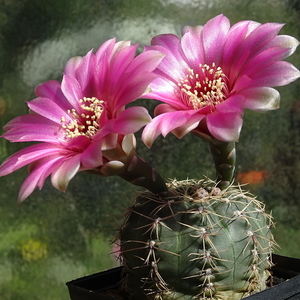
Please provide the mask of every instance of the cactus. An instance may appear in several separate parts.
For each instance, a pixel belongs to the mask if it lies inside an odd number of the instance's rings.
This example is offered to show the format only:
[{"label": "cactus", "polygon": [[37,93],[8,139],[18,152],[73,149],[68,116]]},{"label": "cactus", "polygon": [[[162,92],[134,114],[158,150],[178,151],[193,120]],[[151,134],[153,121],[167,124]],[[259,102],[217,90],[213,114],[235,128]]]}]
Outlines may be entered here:
[{"label": "cactus", "polygon": [[242,191],[241,187],[231,185],[223,190],[219,189],[216,182],[209,179],[204,179],[199,181],[192,180],[180,181],[175,180],[169,183],[169,195],[164,198],[149,191],[144,192],[137,196],[135,203],[127,212],[124,224],[120,231],[121,255],[126,273],[124,283],[132,299],[139,300],[208,299],[237,300],[262,290],[266,288],[266,282],[270,275],[268,270],[272,264],[270,256],[274,243],[270,228],[272,224],[272,218],[264,210],[264,205],[256,199],[249,193]]}]

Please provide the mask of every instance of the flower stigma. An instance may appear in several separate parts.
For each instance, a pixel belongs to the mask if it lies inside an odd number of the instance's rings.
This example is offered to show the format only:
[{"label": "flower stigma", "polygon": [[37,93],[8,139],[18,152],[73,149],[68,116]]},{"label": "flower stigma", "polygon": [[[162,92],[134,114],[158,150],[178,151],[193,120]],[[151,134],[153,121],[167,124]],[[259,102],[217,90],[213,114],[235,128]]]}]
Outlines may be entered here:
[{"label": "flower stigma", "polygon": [[182,98],[185,103],[190,107],[195,110],[210,106],[214,107],[225,100],[225,94],[226,84],[224,80],[225,75],[220,67],[216,67],[215,63],[211,63],[213,64],[210,66],[206,64],[199,64],[199,71],[197,72],[193,69],[189,68],[185,78],[180,79],[178,85],[180,88]]},{"label": "flower stigma", "polygon": [[67,122],[63,116],[61,119],[62,127],[65,131],[65,136],[68,138],[74,138],[82,135],[87,137],[91,139],[97,132],[100,128],[99,124],[99,120],[104,109],[104,100],[99,100],[95,97],[90,98],[86,97],[82,97],[84,98],[79,100],[82,110],[79,114],[74,108],[67,111],[71,117],[72,121]]}]

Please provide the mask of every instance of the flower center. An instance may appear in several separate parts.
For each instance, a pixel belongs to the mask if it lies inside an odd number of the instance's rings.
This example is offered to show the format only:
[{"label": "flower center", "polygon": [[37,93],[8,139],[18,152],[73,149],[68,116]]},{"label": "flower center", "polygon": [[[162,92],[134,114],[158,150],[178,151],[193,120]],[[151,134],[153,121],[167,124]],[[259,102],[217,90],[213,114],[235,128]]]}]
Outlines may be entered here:
[{"label": "flower center", "polygon": [[180,88],[183,101],[190,107],[193,109],[201,109],[208,106],[214,106],[224,101],[225,97],[226,84],[224,80],[226,76],[225,75],[220,67],[216,67],[215,62],[211,66],[204,64],[205,65],[200,64],[197,72],[192,69],[188,69],[188,73],[185,78],[180,79],[178,85]]},{"label": "flower center", "polygon": [[62,126],[65,130],[65,134],[67,138],[73,138],[77,137],[81,135],[85,136],[91,139],[97,132],[100,128],[99,124],[99,120],[104,109],[104,100],[99,100],[95,97],[89,98],[85,97],[79,100],[82,109],[80,113],[79,113],[74,109],[66,111],[71,117],[72,121],[67,122],[63,116],[61,119]]}]

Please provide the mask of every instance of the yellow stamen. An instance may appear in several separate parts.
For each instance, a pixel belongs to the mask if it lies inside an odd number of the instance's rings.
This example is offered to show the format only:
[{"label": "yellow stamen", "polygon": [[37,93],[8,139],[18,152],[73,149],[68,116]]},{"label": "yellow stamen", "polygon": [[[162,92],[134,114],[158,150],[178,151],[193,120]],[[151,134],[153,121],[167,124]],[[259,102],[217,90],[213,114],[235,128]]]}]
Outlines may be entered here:
[{"label": "yellow stamen", "polygon": [[78,112],[74,109],[66,111],[71,116],[71,121],[66,122],[65,116],[61,118],[62,127],[65,131],[65,136],[68,138],[72,138],[77,137],[81,135],[91,138],[95,135],[100,128],[99,124],[99,120],[104,109],[104,100],[99,100],[95,97],[89,98],[85,97],[79,100],[80,104],[81,110],[82,111]]},{"label": "yellow stamen", "polygon": [[215,63],[211,63],[213,64],[210,66],[206,64],[202,65],[201,63],[199,66],[199,73],[195,73],[196,71],[192,69],[188,69],[188,74],[186,74],[186,78],[182,78],[178,84],[179,88],[187,102],[187,105],[192,107],[194,109],[200,109],[209,106],[214,106],[220,103],[225,100],[225,94],[226,84],[224,79],[225,75],[220,67],[216,67]]}]

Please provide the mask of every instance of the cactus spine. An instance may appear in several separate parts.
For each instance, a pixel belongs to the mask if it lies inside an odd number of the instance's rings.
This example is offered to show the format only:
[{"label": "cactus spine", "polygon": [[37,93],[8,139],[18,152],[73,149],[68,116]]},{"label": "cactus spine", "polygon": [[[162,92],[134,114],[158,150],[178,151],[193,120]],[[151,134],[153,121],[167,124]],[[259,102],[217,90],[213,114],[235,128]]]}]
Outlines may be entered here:
[{"label": "cactus spine", "polygon": [[229,300],[237,300],[266,288],[266,282],[269,275],[268,269],[271,265],[270,256],[273,240],[270,230],[272,223],[271,217],[264,212],[264,205],[249,194],[242,191],[240,187],[231,185],[224,190],[220,190],[215,182],[208,179],[197,181],[172,181],[169,185],[169,196],[164,198],[147,191],[138,196],[135,203],[129,210],[124,224],[120,232],[121,253],[126,273],[125,286],[131,295],[131,299],[140,300],[170,300],[177,299],[190,300],[194,299]]}]

